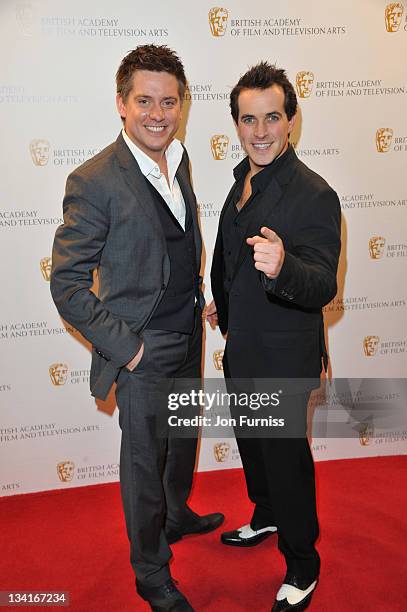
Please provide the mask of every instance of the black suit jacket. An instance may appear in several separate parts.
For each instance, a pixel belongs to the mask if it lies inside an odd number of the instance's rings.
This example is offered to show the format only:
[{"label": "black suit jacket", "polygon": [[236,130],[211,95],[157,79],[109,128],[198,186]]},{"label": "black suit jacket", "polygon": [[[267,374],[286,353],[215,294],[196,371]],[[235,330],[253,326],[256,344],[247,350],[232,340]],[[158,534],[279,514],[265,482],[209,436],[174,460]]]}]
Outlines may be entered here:
[{"label": "black suit jacket", "polygon": [[[150,192],[138,165],[120,133],[116,141],[78,168],[68,177],[63,205],[64,223],[57,229],[52,256],[51,292],[60,315],[82,333],[93,345],[90,386],[93,396],[105,399],[121,367],[128,363],[138,351],[142,341],[140,334],[147,324],[164,293],[170,274],[170,264],[164,233]],[[186,204],[191,210],[193,222],[197,269],[200,270],[202,243],[198,224],[196,199],[191,186],[188,155],[185,151],[176,175]],[[91,290],[94,270],[98,270],[99,292],[96,296]],[[205,303],[201,294],[201,306]]]},{"label": "black suit jacket", "polygon": [[[246,238],[260,233],[260,227],[266,226],[274,230],[282,239],[286,253],[282,269],[276,280],[271,280],[254,268],[253,248],[242,242],[229,294],[224,291],[224,278],[222,224],[226,209],[231,203],[236,182],[227,198],[221,214],[211,273],[212,291],[217,308],[219,324],[222,333],[228,332],[226,351],[231,375],[238,377],[286,377],[298,378],[319,377],[321,370],[321,357],[325,357],[325,350],[322,309],[336,294],[336,277],[340,246],[340,206],[338,196],[323,179],[299,161],[291,145],[266,187],[257,197],[256,208],[246,232]],[[247,157],[239,166],[248,167]]]}]

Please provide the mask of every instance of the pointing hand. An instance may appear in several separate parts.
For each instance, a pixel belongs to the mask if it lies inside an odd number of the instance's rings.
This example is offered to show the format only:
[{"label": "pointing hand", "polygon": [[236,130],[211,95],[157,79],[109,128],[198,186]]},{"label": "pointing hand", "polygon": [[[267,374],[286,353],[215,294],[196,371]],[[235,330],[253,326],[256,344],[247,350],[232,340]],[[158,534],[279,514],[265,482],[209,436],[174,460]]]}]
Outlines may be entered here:
[{"label": "pointing hand", "polygon": [[279,236],[271,229],[266,227],[261,227],[261,236],[256,235],[247,239],[247,244],[253,246],[255,267],[256,269],[265,273],[268,278],[277,278],[284,262],[285,252],[283,243]]}]

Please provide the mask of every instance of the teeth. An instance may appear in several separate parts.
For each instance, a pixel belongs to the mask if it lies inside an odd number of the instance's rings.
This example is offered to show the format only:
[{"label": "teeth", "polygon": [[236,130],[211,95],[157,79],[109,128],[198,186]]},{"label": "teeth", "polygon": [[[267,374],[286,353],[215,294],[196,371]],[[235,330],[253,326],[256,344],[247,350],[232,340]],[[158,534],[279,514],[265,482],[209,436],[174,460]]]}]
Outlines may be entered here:
[{"label": "teeth", "polygon": [[271,146],[270,143],[260,143],[256,144],[253,144],[253,147],[259,149],[266,149],[270,147]]},{"label": "teeth", "polygon": [[154,132],[160,132],[164,130],[165,128],[165,126],[145,126],[147,130]]}]

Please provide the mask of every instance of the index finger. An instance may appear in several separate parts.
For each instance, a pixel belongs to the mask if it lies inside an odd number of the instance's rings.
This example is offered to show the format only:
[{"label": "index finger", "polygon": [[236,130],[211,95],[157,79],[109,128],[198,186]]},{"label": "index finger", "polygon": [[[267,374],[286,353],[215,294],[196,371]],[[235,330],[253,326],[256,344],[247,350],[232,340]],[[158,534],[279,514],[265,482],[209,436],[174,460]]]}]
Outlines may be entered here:
[{"label": "index finger", "polygon": [[268,241],[267,239],[256,235],[257,236],[249,237],[246,240],[246,241],[249,245],[253,246],[256,244],[263,243],[267,243]]}]

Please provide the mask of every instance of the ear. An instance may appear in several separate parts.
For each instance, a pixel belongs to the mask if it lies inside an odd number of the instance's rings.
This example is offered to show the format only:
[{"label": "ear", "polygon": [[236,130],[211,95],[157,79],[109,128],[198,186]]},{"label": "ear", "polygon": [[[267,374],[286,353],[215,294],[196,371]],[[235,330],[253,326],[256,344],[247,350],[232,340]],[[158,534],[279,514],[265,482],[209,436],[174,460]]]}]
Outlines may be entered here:
[{"label": "ear", "polygon": [[292,131],[294,127],[296,120],[297,115],[295,114],[288,122],[288,133],[290,134]]},{"label": "ear", "polygon": [[116,96],[116,106],[119,113],[122,118],[125,118],[126,116],[126,107],[124,102],[123,101],[121,94],[118,93]]}]

